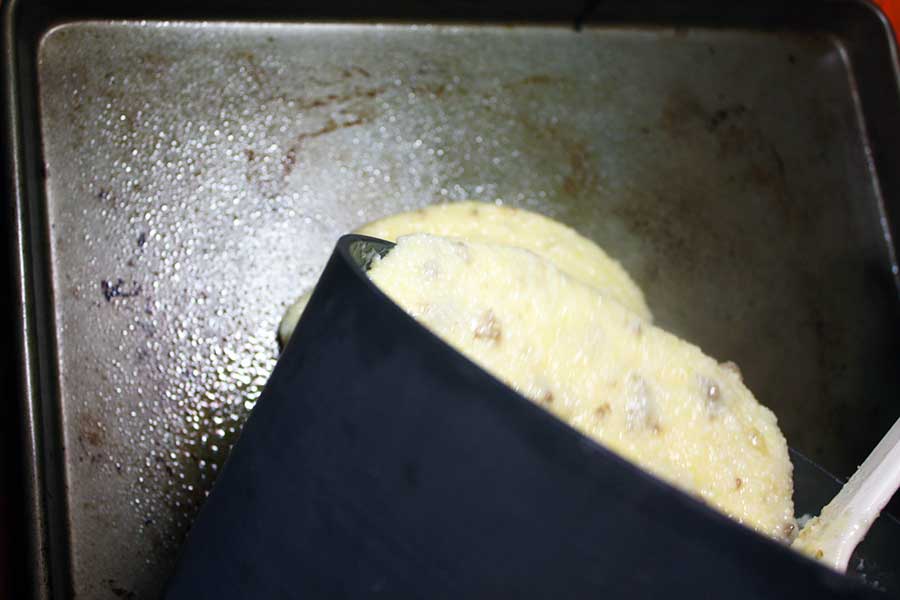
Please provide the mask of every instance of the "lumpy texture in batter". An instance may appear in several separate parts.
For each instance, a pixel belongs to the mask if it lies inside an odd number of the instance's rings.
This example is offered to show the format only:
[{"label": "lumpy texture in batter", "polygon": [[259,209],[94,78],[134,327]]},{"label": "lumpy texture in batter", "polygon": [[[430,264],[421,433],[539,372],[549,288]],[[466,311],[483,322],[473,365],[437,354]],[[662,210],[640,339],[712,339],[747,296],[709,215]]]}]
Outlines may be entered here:
[{"label": "lumpy texture in batter", "polygon": [[[596,244],[565,225],[537,213],[510,207],[470,201],[437,205],[380,219],[359,228],[354,232],[394,242],[401,236],[416,233],[427,233],[476,241],[504,244],[528,249],[548,260],[563,272],[589,285],[604,289],[605,293],[647,321],[652,320],[652,315],[646,304],[641,290],[617,261],[611,258]],[[286,344],[308,301],[308,294],[304,294],[287,311],[279,327],[279,338]]]},{"label": "lumpy texture in batter", "polygon": [[[528,398],[602,444],[739,521],[770,536],[783,539],[793,534],[792,469],[785,440],[772,413],[756,401],[733,364],[721,364],[702,353],[700,349],[652,325],[633,302],[640,296],[621,293],[631,281],[613,269],[600,276],[567,268],[549,256],[510,245],[417,234],[400,238],[395,248],[372,266],[369,275],[378,286],[411,315],[464,354]],[[386,227],[368,231],[385,235],[395,231]],[[603,285],[610,279],[619,283],[612,292]]]}]

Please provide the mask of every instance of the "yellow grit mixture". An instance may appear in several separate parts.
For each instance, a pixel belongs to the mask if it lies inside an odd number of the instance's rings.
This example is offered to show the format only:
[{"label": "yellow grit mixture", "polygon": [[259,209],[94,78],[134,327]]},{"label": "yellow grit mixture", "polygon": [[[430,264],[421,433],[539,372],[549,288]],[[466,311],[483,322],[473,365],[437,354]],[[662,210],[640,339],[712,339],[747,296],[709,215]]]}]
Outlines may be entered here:
[{"label": "yellow grit mixture", "polygon": [[372,266],[368,276],[394,301],[425,326],[507,384],[584,433],[665,480],[694,495],[738,521],[783,541],[793,536],[792,468],[786,443],[771,412],[756,401],[733,364],[722,364],[703,354],[700,349],[652,325],[645,316],[624,305],[620,291],[634,284],[618,270],[609,269],[617,278],[619,295],[607,291],[600,276],[590,285],[544,254],[509,245],[417,234],[399,238],[396,247]]},{"label": "yellow grit mixture", "polygon": [[[550,261],[563,272],[590,285],[606,290],[607,294],[648,321],[653,320],[641,291],[618,262],[608,256],[599,246],[565,225],[537,213],[509,207],[470,201],[437,205],[384,218],[362,226],[354,232],[390,241],[411,233],[426,233],[475,241],[499,243],[527,249]],[[304,294],[287,311],[279,327],[279,337],[284,345],[290,336],[308,300],[308,294]]]},{"label": "yellow grit mixture", "polygon": [[[476,202],[462,202],[434,206],[381,219],[358,228],[357,233],[397,242],[397,246],[370,269],[370,278],[411,315],[470,358],[527,397],[597,441],[744,524],[776,539],[791,540],[796,530],[792,502],[792,469],[785,440],[771,411],[760,405],[742,382],[737,366],[706,357],[700,349],[654,326],[642,292],[619,263],[591,241],[552,219],[524,210]],[[278,330],[283,343],[289,338],[309,297],[305,294],[288,310]]]}]

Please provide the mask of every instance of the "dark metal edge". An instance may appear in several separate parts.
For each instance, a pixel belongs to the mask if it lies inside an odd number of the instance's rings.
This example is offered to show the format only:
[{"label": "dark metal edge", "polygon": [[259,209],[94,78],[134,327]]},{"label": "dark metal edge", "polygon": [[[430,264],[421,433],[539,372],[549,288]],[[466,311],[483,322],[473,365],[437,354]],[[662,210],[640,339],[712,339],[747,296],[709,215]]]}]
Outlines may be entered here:
[{"label": "dark metal edge", "polygon": [[41,187],[44,177],[39,163],[33,158],[39,155],[39,140],[36,109],[36,85],[28,86],[29,81],[36,82],[36,55],[19,35],[18,25],[20,2],[12,0],[2,9],[3,32],[4,132],[8,139],[4,157],[8,175],[8,189],[4,190],[10,213],[13,305],[16,336],[17,391],[23,447],[21,459],[24,518],[21,529],[26,556],[23,586],[34,599],[46,600],[71,596],[70,557],[54,549],[69,547],[63,460],[64,445],[59,443],[61,430],[55,382],[56,370],[56,345],[51,333],[52,295],[46,259],[46,218]]},{"label": "dark metal edge", "polygon": [[3,199],[9,204],[3,208],[10,213],[8,249],[13,279],[10,283],[12,308],[15,316],[17,381],[20,393],[16,400],[19,410],[22,441],[21,460],[22,475],[21,480],[25,517],[22,528],[22,543],[30,563],[26,588],[36,598],[45,599],[49,590],[47,578],[45,523],[42,505],[43,493],[40,482],[43,475],[39,458],[37,430],[38,418],[35,405],[31,402],[33,374],[31,364],[35,348],[28,341],[29,324],[26,315],[26,306],[29,299],[23,283],[28,275],[23,249],[22,180],[20,153],[19,117],[16,104],[17,88],[15,76],[15,29],[13,22],[17,2],[13,0],[5,6],[2,14],[3,58],[3,107],[4,133],[8,143],[4,143],[4,166],[7,171]]},{"label": "dark metal edge", "polygon": [[[164,2],[150,15],[122,4],[114,9],[102,0],[90,0],[74,11],[69,3],[8,1],[2,8],[2,99],[2,131],[7,142],[2,147],[4,175],[2,193],[10,219],[9,251],[12,263],[18,396],[22,448],[23,542],[28,570],[27,587],[31,597],[42,600],[68,596],[71,590],[70,556],[60,554],[59,547],[67,547],[64,473],[59,432],[58,411],[48,415],[55,402],[55,343],[47,325],[52,305],[40,230],[46,223],[40,203],[32,200],[43,196],[41,166],[30,163],[24,128],[31,128],[35,142],[40,139],[35,114],[29,123],[25,105],[36,108],[34,71],[25,74],[21,59],[33,68],[40,41],[54,26],[94,18],[176,18],[181,21],[203,20],[209,9],[201,5],[174,8],[174,2]],[[880,210],[885,218],[884,232],[894,268],[894,280],[900,290],[894,242],[900,235],[896,221],[900,218],[900,147],[890,148],[900,140],[900,67],[894,34],[884,14],[868,0],[840,0],[821,2],[796,2],[793,7],[758,15],[743,25],[765,29],[816,29],[831,33],[849,64],[871,162],[879,186]],[[708,11],[715,3],[663,2],[664,8],[655,16],[639,15],[640,7],[636,4],[587,0],[570,20],[539,14],[526,18],[521,10],[483,10],[476,4],[460,3],[446,12],[421,5],[416,8],[428,12],[417,19],[408,5],[378,21],[408,22],[412,20],[459,21],[457,10],[468,9],[480,14],[463,22],[491,21],[573,23],[577,29],[581,25],[621,25],[716,26]],[[229,1],[215,20],[284,20],[272,1],[266,1],[252,13]],[[351,10],[372,11],[359,5],[339,9],[323,3],[312,8],[309,17],[294,16],[304,21],[351,20],[371,22],[375,15],[352,16]],[[25,33],[16,25],[23,8],[34,21]],[[741,26],[740,17],[727,20],[725,27]],[[740,8],[741,15],[752,15],[753,3]],[[875,124],[872,113],[890,118]],[[29,50],[29,57],[19,56],[22,46]]]},{"label": "dark metal edge", "polygon": [[[858,19],[843,18],[838,21],[845,27],[837,42],[848,65],[854,101],[857,105],[860,126],[867,148],[867,160],[875,182],[884,237],[889,253],[895,285],[900,292],[900,279],[895,242],[900,236],[900,173],[897,167],[900,162],[900,149],[897,145],[900,134],[900,57],[894,32],[888,19],[878,6],[868,0],[858,0],[851,2],[841,2],[848,9],[863,12],[867,17]],[[889,79],[879,75],[885,71],[893,75]]]},{"label": "dark metal edge", "polygon": [[23,179],[21,160],[17,83],[15,75],[16,64],[14,19],[17,3],[13,0],[3,8],[2,21],[3,51],[3,130],[8,143],[4,143],[4,166],[7,173],[4,189],[5,210],[10,212],[8,249],[13,279],[10,284],[16,331],[15,352],[19,397],[15,399],[18,405],[20,418],[22,485],[24,516],[21,542],[29,561],[25,586],[34,598],[44,599],[49,597],[49,589],[47,557],[46,523],[43,507],[42,470],[41,466],[38,433],[39,415],[33,401],[34,376],[32,364],[36,349],[29,339],[30,322],[25,311],[30,298],[25,283],[29,274],[24,250]]}]

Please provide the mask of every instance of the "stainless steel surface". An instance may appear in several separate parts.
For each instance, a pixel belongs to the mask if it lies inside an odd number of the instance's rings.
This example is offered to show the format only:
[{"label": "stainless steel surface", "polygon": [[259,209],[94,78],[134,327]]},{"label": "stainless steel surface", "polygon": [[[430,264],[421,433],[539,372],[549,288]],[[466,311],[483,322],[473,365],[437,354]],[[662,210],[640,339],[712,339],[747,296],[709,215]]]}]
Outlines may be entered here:
[{"label": "stainless steel surface", "polygon": [[475,198],[529,207],[565,221],[599,242],[636,277],[661,325],[696,342],[716,357],[738,361],[752,390],[777,413],[791,445],[846,475],[897,416],[894,329],[898,317],[889,252],[850,65],[839,41],[827,35],[672,29],[542,27],[199,24],[168,22],[79,22],[52,29],[41,42],[38,69],[48,231],[35,231],[49,239],[59,408],[73,588],[80,597],[154,597],[164,582],[179,542],[276,359],[275,327],[286,304],[311,284],[338,235],[370,219],[431,202]]}]

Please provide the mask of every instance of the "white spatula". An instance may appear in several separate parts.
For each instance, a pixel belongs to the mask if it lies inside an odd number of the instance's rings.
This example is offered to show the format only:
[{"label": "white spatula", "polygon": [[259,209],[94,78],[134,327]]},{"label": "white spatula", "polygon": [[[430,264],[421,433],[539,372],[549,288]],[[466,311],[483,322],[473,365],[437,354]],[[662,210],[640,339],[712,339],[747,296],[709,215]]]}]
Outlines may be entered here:
[{"label": "white spatula", "polygon": [[820,515],[810,521],[801,531],[792,546],[841,572],[845,571],[853,550],[864,537],[873,523],[900,485],[900,420],[898,420],[879,443],[864,462],[829,504],[824,507]]}]

